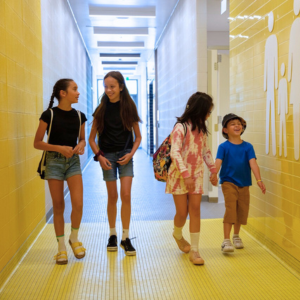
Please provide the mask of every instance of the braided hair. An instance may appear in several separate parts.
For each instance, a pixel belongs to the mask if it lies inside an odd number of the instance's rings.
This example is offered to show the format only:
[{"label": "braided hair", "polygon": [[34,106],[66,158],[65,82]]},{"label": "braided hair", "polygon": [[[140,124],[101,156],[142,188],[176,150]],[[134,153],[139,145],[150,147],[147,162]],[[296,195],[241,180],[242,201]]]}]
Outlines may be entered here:
[{"label": "braided hair", "polygon": [[60,98],[60,92],[61,90],[66,91],[71,81],[74,81],[71,79],[59,79],[55,84],[53,88],[53,92],[51,96],[49,104],[48,109],[53,107],[54,102],[54,98],[56,98],[59,102]]}]

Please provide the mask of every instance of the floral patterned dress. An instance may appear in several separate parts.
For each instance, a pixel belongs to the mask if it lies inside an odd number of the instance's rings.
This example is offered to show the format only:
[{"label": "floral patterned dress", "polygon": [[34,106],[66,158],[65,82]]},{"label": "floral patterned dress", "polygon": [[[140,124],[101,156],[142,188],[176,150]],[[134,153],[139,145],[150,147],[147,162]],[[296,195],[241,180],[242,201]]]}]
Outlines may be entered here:
[{"label": "floral patterned dress", "polygon": [[[199,133],[197,129],[193,131],[191,129],[192,125],[186,122],[186,136],[182,124],[177,123],[171,134],[171,153],[170,153],[172,161],[168,173],[168,177],[166,185],[166,193],[178,195],[183,194],[203,194],[203,185],[204,161],[211,173],[216,173],[216,169],[212,155],[207,143],[207,136],[201,132]],[[183,178],[191,177],[195,183],[195,191],[188,191]]]}]

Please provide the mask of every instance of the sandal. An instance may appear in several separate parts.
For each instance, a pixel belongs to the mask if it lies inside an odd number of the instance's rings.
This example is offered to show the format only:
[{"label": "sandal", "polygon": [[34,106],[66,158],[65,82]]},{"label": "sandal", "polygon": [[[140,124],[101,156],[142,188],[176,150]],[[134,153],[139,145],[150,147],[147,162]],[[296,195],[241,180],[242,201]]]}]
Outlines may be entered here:
[{"label": "sandal", "polygon": [[56,264],[60,265],[64,265],[68,263],[68,261],[67,252],[65,251],[60,251],[62,252],[58,252],[57,255],[54,256],[54,260],[56,260]]},{"label": "sandal", "polygon": [[[82,248],[82,243],[80,242],[71,243],[70,239],[69,242],[69,243],[73,251],[74,255],[77,259],[81,259],[85,256],[85,252],[86,250],[83,246]],[[80,253],[82,252],[84,253],[79,255],[78,253]]]}]

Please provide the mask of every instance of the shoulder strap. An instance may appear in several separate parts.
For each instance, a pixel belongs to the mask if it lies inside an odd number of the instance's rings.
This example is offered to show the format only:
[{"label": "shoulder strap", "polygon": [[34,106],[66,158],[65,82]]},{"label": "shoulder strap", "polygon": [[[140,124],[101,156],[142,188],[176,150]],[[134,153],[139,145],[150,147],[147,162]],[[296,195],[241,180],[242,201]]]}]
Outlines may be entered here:
[{"label": "shoulder strap", "polygon": [[78,141],[79,143],[80,139],[81,125],[81,113],[78,109],[77,111],[79,118],[79,122],[80,122],[79,126]]},{"label": "shoulder strap", "polygon": [[50,135],[52,127],[53,117],[53,110],[50,108],[49,108],[51,113],[51,117],[49,127],[47,140],[47,144],[49,141]]}]

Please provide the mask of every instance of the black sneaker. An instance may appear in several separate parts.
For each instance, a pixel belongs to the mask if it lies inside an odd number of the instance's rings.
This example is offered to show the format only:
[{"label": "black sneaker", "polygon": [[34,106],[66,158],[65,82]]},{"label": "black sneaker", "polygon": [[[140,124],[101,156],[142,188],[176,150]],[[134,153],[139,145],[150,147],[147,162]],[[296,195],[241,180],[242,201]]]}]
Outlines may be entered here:
[{"label": "black sneaker", "polygon": [[126,255],[131,256],[132,256],[136,255],[136,251],[134,247],[132,246],[131,241],[129,238],[126,238],[126,240],[121,240],[120,246],[123,250],[124,249]]},{"label": "black sneaker", "polygon": [[107,251],[117,251],[117,236],[115,235],[111,235],[108,240],[107,249]]}]

